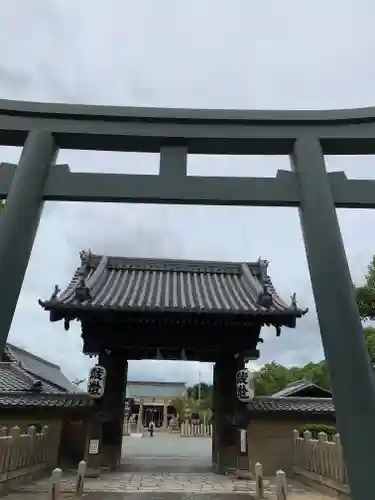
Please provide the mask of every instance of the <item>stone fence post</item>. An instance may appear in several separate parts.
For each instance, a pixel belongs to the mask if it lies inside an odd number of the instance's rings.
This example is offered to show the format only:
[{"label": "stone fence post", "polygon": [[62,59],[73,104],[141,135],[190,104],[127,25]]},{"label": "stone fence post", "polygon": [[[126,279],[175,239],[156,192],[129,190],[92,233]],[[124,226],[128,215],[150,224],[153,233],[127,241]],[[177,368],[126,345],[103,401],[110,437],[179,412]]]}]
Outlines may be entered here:
[{"label": "stone fence post", "polygon": [[83,460],[79,462],[77,470],[76,483],[76,495],[77,497],[81,497],[83,495],[84,483],[85,476],[87,464],[84,460]]},{"label": "stone fence post", "polygon": [[52,475],[51,475],[49,488],[48,495],[48,500],[59,500],[60,498],[61,482],[62,470],[59,468],[57,468],[52,471]]},{"label": "stone fence post", "polygon": [[287,500],[287,486],[285,472],[279,469],[276,473],[276,499],[279,500]]},{"label": "stone fence post", "polygon": [[255,470],[256,490],[256,497],[255,495],[256,500],[260,500],[264,498],[264,492],[263,473],[262,466],[258,461],[255,465]]}]

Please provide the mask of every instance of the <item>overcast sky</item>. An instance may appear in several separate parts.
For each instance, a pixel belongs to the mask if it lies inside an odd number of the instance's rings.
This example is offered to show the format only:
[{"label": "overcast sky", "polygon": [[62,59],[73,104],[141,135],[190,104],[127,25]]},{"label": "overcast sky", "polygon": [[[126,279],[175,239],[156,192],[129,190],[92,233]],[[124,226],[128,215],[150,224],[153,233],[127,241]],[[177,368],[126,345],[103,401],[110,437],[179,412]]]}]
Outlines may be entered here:
[{"label": "overcast sky", "polygon": [[[8,99],[87,104],[250,109],[308,109],[360,107],[375,105],[375,3],[370,0],[313,0],[266,0],[259,2],[244,0],[81,0],[74,2],[63,0],[3,0],[0,4],[0,97]],[[45,209],[10,335],[10,341],[58,364],[70,379],[85,378],[92,361],[81,353],[80,329],[77,323],[66,333],[62,323],[50,323],[48,316],[37,304],[38,298],[49,299],[55,284],[66,285],[79,262],[79,250],[86,249],[115,255],[246,261],[256,260],[260,256],[270,260],[269,272],[279,293],[287,299],[294,291],[301,306],[310,308],[310,313],[294,329],[284,329],[278,339],[274,331],[265,329],[259,364],[274,360],[280,363],[300,365],[323,356],[297,210],[287,209],[78,204],[48,203]],[[68,163],[73,171],[139,173],[158,173],[157,155],[67,151],[60,151],[58,162]],[[339,217],[354,282],[361,281],[375,249],[371,228],[375,221],[375,212],[339,210]],[[288,158],[202,157],[189,157],[188,173],[198,175],[274,176],[278,168],[290,169]],[[211,366],[197,363],[140,361],[131,363],[129,378],[197,381],[199,369],[203,379],[211,379]],[[328,157],[328,170],[344,170],[351,178],[375,178],[375,157]],[[20,150],[16,148],[1,148],[0,161],[18,162]]]}]

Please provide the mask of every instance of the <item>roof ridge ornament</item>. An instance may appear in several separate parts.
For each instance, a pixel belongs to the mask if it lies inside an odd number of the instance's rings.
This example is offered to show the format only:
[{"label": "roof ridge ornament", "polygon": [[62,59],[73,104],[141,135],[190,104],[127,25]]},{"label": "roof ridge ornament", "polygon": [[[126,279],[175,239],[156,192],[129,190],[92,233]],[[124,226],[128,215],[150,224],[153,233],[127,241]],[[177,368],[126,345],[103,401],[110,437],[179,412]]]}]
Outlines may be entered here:
[{"label": "roof ridge ornament", "polygon": [[81,265],[78,271],[78,282],[75,288],[74,295],[75,300],[79,303],[82,303],[91,300],[91,295],[90,290],[87,285],[85,278],[92,260],[92,254],[90,249],[88,252],[82,250],[80,253]]},{"label": "roof ridge ornament", "polygon": [[61,290],[59,286],[57,284],[54,286],[54,290],[50,298],[50,301],[54,301],[58,298],[57,297]]},{"label": "roof ridge ornament", "polygon": [[85,273],[84,269],[80,269],[79,272],[78,283],[76,287],[75,288],[74,297],[75,295],[75,300],[80,303],[91,300],[91,294],[85,280]]},{"label": "roof ridge ornament", "polygon": [[294,309],[298,309],[298,305],[296,297],[296,292],[294,292],[291,297],[291,308]]},{"label": "roof ridge ornament", "polygon": [[273,303],[273,299],[272,294],[269,289],[270,287],[267,278],[267,270],[269,263],[269,261],[259,257],[257,262],[259,266],[259,282],[262,287],[262,291],[258,294],[258,304],[267,309],[271,307]]},{"label": "roof ridge ornament", "polygon": [[81,262],[81,266],[82,265],[90,266],[92,262],[92,253],[90,248],[88,251],[83,250],[79,253]]},{"label": "roof ridge ornament", "polygon": [[270,261],[266,260],[267,259],[262,259],[260,255],[257,262],[260,268],[261,274],[262,274],[262,278],[266,276],[263,276],[266,274]]}]

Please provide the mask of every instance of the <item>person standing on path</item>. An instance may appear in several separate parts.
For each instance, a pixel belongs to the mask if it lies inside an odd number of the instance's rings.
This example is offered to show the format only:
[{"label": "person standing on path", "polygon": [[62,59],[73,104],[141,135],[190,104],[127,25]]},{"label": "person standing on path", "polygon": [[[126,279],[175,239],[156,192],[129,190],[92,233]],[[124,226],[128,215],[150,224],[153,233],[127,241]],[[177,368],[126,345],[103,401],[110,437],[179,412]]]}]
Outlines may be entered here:
[{"label": "person standing on path", "polygon": [[150,437],[154,437],[153,436],[155,425],[153,421],[152,420],[149,424],[149,425],[148,429],[150,433]]}]

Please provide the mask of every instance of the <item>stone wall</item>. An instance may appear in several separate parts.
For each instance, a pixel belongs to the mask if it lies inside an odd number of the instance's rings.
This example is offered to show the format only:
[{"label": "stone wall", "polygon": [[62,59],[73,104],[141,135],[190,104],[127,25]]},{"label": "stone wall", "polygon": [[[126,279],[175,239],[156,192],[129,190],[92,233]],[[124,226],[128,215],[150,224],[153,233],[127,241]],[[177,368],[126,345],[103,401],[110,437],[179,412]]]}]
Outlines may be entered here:
[{"label": "stone wall", "polygon": [[47,467],[51,470],[59,466],[68,466],[72,465],[75,469],[78,462],[84,458],[85,443],[90,413],[84,410],[65,411],[61,412],[49,408],[43,410],[39,409],[33,410],[22,409],[17,411],[11,410],[0,410],[0,427],[4,426],[10,429],[15,426],[20,427],[21,433],[26,433],[29,426],[34,425],[39,432],[44,426],[48,426],[49,432],[49,448],[47,460]]},{"label": "stone wall", "polygon": [[[271,414],[266,419],[253,417],[248,429],[248,433],[247,437],[248,441],[249,470],[253,470],[257,462],[261,463],[263,467],[263,474],[266,476],[274,475],[275,471],[280,469],[284,471],[288,474],[292,472],[293,458],[293,442],[291,438],[294,429],[298,429],[309,423],[318,423],[312,416],[307,423],[306,418],[300,418],[297,416],[291,416],[287,418],[281,418]],[[320,424],[332,425],[334,420],[328,417],[325,421],[319,420]]]}]

